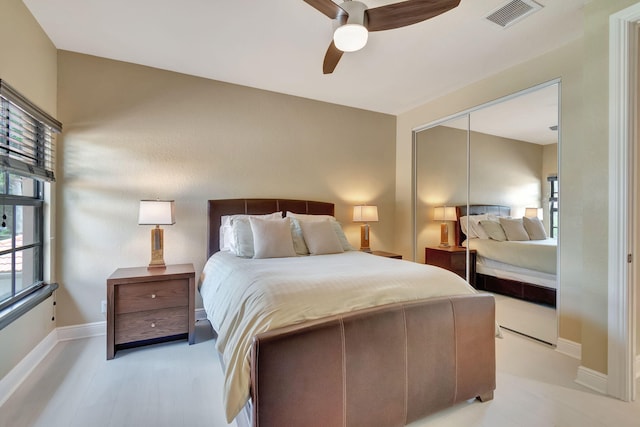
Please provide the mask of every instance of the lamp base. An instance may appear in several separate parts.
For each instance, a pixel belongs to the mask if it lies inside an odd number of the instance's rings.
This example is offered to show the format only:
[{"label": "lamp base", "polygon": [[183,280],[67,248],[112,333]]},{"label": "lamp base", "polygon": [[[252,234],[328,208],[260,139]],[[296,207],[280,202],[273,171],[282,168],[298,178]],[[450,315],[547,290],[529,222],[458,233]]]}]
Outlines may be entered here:
[{"label": "lamp base", "polygon": [[360,251],[367,252],[371,252],[371,250],[369,244],[369,225],[366,223],[361,225],[361,244]]},{"label": "lamp base", "polygon": [[440,247],[449,247],[448,230],[448,225],[446,222],[442,222],[444,223],[441,223],[441,234]]},{"label": "lamp base", "polygon": [[159,226],[155,226],[157,227],[151,230],[151,261],[149,265],[148,264],[148,269],[163,268],[167,268],[163,258],[163,230]]}]

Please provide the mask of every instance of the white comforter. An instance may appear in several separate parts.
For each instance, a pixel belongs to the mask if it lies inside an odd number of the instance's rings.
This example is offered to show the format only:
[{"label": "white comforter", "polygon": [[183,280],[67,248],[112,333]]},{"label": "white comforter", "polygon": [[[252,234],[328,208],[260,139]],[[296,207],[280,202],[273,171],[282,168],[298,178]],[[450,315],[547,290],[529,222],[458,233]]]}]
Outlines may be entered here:
[{"label": "white comforter", "polygon": [[470,249],[476,249],[478,255],[487,258],[528,269],[552,274],[556,274],[557,266],[557,239],[521,241],[506,241],[502,242],[488,239],[470,239],[468,242]]},{"label": "white comforter", "polygon": [[226,252],[217,252],[206,263],[199,286],[207,316],[218,334],[217,345],[226,367],[224,393],[226,416],[229,422],[234,418],[249,398],[250,369],[250,350],[253,336],[267,330],[363,308],[430,297],[475,293],[474,289],[458,276],[441,268],[351,251],[342,254],[270,259],[243,259]]}]

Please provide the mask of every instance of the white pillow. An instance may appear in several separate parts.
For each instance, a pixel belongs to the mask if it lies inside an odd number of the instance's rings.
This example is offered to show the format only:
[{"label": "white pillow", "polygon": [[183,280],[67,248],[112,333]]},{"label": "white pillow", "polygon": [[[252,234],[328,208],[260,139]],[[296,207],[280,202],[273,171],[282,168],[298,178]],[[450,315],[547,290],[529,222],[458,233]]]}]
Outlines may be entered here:
[{"label": "white pillow", "polygon": [[271,258],[292,257],[296,256],[292,240],[290,218],[272,219],[267,219],[250,217],[249,220],[253,235],[254,247],[254,258],[258,259],[263,258]]},{"label": "white pillow", "polygon": [[230,251],[233,244],[233,229],[231,225],[220,226],[219,237],[219,247],[221,251]]},{"label": "white pillow", "polygon": [[505,233],[508,240],[513,241],[523,241],[530,240],[528,233],[524,227],[522,218],[510,218],[500,217],[499,221],[503,228]]},{"label": "white pillow", "polygon": [[327,219],[319,221],[301,221],[300,224],[306,244],[311,254],[314,255],[341,253],[344,251],[332,224],[330,220]]},{"label": "white pillow", "polygon": [[[489,239],[489,236],[484,229],[480,226],[480,221],[489,219],[489,214],[481,214],[477,215],[463,216],[459,218],[461,229],[464,234],[470,239],[475,238],[485,239]],[[468,219],[468,230],[467,227],[467,217]]]},{"label": "white pillow", "polygon": [[[294,247],[296,247],[296,252],[300,254],[308,254],[309,252],[305,244],[303,250],[301,245],[297,241],[298,239],[302,239],[301,230],[299,227],[299,223],[303,221],[308,222],[314,222],[328,220],[331,224],[341,244],[343,251],[350,251],[355,250],[348,241],[340,223],[332,215],[321,215],[299,214],[287,211],[285,216],[292,218],[294,224],[292,228],[294,243]],[[299,252],[300,249],[304,252]],[[302,243],[305,243],[303,239]]]},{"label": "white pillow", "polygon": [[296,218],[297,219],[301,221],[316,221],[331,220],[335,220],[335,217],[330,215],[320,215],[306,214],[302,214],[294,213],[290,211],[286,211],[286,217]]},{"label": "white pillow", "polygon": [[[256,215],[238,214],[221,216],[220,250],[228,250],[238,256],[242,256],[253,257],[253,238],[248,220],[251,217],[270,219],[282,219],[282,212],[280,211],[275,213]],[[234,227],[233,221],[240,221],[239,225]]]},{"label": "white pillow", "polygon": [[529,236],[530,240],[543,240],[547,239],[546,232],[543,225],[541,221],[538,217],[523,217],[523,224],[526,231]]},{"label": "white pillow", "polygon": [[507,237],[503,228],[499,221],[486,220],[482,220],[484,221],[480,221],[480,224],[488,235],[492,240],[501,241],[506,241]]}]

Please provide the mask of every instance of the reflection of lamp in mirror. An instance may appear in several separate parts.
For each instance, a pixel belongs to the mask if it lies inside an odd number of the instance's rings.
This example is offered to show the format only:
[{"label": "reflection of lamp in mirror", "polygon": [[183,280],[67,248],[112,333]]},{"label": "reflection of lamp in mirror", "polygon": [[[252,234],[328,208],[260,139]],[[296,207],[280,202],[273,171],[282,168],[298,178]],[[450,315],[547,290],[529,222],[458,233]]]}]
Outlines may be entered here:
[{"label": "reflection of lamp in mirror", "polygon": [[371,252],[369,241],[369,226],[368,222],[378,222],[378,213],[377,206],[362,205],[354,207],[353,216],[353,222],[361,222],[365,223],[361,225],[361,246],[360,250],[366,252]]},{"label": "reflection of lamp in mirror", "polygon": [[139,215],[138,225],[156,225],[151,231],[151,261],[148,267],[153,268],[159,267],[164,269],[165,265],[163,257],[163,229],[160,228],[160,225],[171,225],[175,224],[174,200],[140,200]]},{"label": "reflection of lamp in mirror", "polygon": [[525,208],[525,215],[523,216],[530,218],[536,217],[540,219],[542,219],[542,209],[540,208],[535,208],[527,207],[529,208]]},{"label": "reflection of lamp in mirror", "polygon": [[448,229],[448,225],[446,221],[457,221],[455,207],[449,207],[443,206],[441,207],[434,207],[434,220],[441,221],[441,236],[440,247],[449,247]]}]

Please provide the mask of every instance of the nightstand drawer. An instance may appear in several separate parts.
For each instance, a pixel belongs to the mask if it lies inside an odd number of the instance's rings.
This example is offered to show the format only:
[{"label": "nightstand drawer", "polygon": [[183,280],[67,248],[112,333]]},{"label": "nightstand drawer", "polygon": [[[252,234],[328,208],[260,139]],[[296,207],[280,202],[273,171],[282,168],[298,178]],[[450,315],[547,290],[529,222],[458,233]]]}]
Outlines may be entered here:
[{"label": "nightstand drawer", "polygon": [[117,286],[115,298],[115,310],[117,314],[135,312],[173,307],[181,307],[188,306],[189,302],[189,280],[170,280],[168,281],[160,281],[124,286]]},{"label": "nightstand drawer", "polygon": [[464,272],[466,269],[466,253],[454,253],[456,254],[451,254],[450,261],[452,271],[453,270],[457,271],[461,270]]},{"label": "nightstand drawer", "polygon": [[189,329],[188,318],[188,312],[182,307],[164,309],[122,314],[117,317],[115,321],[115,344],[119,344],[187,333]]}]

